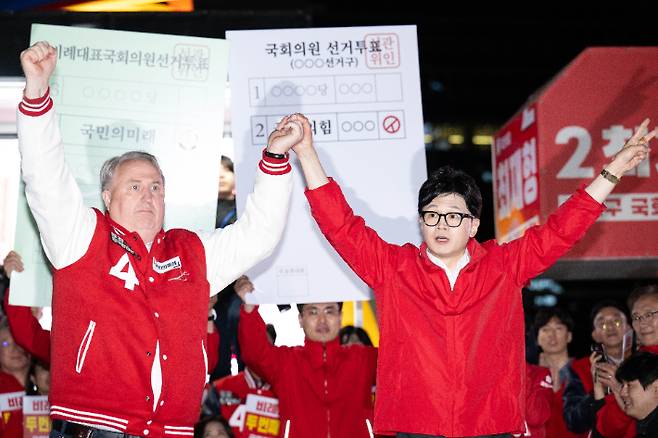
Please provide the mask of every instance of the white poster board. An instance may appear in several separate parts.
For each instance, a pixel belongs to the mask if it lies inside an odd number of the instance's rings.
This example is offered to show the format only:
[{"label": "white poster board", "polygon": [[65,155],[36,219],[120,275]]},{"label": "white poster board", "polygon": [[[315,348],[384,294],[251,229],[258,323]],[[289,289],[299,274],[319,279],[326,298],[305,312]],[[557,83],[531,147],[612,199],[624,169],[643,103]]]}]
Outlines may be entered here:
[{"label": "white poster board", "polygon": [[[231,31],[226,33],[231,45],[230,72],[232,129],[235,148],[238,214],[244,207],[246,196],[252,189],[256,162],[272,130],[283,115],[300,112],[308,116],[313,126],[315,143],[326,172],[338,181],[353,209],[388,242],[402,243],[419,238],[416,208],[418,188],[426,178],[426,168],[416,32],[416,26],[372,27]],[[349,269],[324,239],[311,217],[303,191],[305,186],[300,169],[295,165],[295,186],[288,223],[282,241],[272,257],[249,272],[258,290],[249,299],[259,303],[277,303],[361,300],[370,298],[368,289]]]}]

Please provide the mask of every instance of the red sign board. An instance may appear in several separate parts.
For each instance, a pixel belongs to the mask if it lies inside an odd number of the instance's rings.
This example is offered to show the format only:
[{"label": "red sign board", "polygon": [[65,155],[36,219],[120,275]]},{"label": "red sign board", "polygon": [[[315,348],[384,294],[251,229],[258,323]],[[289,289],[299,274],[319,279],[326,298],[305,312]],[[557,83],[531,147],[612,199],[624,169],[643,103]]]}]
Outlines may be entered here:
[{"label": "red sign board", "polygon": [[[496,215],[496,235],[499,240],[507,241],[519,236],[530,224],[545,222],[547,216],[577,188],[590,182],[612,158],[646,116],[652,119],[649,130],[658,125],[658,47],[635,48],[592,48],[585,50],[497,133],[492,151]],[[625,175],[606,202],[607,210],[586,236],[562,261],[658,260],[658,167],[657,140],[652,141],[653,154],[634,171]]]}]

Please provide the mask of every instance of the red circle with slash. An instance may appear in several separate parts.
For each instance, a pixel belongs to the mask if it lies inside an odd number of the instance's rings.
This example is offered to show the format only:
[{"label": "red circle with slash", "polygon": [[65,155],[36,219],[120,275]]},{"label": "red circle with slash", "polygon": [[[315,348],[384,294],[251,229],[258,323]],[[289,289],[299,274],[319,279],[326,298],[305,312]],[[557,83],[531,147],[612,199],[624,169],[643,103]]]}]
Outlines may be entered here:
[{"label": "red circle with slash", "polygon": [[392,115],[386,116],[383,121],[383,127],[386,132],[392,134],[396,133],[400,130],[401,124],[399,118],[395,116]]}]

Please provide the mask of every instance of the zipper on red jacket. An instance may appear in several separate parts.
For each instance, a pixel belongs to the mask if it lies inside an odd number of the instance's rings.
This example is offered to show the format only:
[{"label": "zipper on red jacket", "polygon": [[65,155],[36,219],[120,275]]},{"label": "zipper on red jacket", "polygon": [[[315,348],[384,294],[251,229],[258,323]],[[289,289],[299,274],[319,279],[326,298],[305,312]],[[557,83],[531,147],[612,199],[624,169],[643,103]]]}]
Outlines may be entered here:
[{"label": "zipper on red jacket", "polygon": [[331,438],[330,429],[330,411],[328,403],[328,380],[327,357],[327,349],[326,344],[323,344],[323,358],[324,380],[324,388],[325,402],[327,414],[327,438]]}]

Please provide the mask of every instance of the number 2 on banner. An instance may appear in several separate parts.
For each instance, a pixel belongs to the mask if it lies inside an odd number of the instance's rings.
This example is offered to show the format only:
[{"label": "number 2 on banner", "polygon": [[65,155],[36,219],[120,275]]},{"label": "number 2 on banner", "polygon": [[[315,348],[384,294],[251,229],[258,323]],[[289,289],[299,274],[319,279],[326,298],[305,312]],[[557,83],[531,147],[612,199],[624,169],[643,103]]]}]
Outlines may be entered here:
[{"label": "number 2 on banner", "polygon": [[245,417],[246,411],[246,405],[242,404],[238,406],[238,407],[231,416],[229,420],[229,426],[236,428],[239,428],[240,431],[243,431]]},{"label": "number 2 on banner", "polygon": [[132,291],[135,285],[139,285],[139,282],[135,274],[135,272],[131,264],[127,253],[124,254],[115,265],[110,268],[109,274],[114,276],[125,281],[124,287]]},{"label": "number 2 on banner", "polygon": [[592,141],[589,132],[584,128],[577,126],[569,126],[560,130],[557,134],[555,139],[555,143],[560,145],[567,144],[570,139],[577,139],[577,145],[575,150],[562,169],[558,172],[557,177],[561,179],[578,178],[594,178],[594,169],[591,167],[584,167],[582,165],[591,149]]}]

